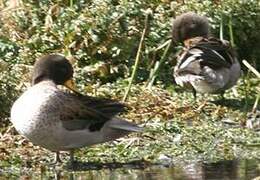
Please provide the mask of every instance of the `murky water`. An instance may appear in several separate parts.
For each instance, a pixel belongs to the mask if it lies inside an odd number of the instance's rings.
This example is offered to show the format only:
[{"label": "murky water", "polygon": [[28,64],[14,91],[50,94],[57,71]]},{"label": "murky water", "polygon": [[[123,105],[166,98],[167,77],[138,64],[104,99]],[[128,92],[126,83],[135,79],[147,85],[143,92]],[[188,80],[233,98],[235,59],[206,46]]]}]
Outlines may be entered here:
[{"label": "murky water", "polygon": [[216,163],[211,164],[199,163],[192,163],[185,165],[175,165],[171,167],[164,167],[159,165],[155,165],[144,168],[135,169],[136,166],[126,167],[121,168],[109,167],[107,169],[93,170],[80,170],[76,171],[58,170],[38,172],[34,172],[30,173],[21,171],[20,174],[14,174],[10,171],[0,173],[0,179],[55,179],[86,180],[174,180],[223,180],[249,180],[253,179],[258,180],[260,179],[260,160],[235,160],[233,161],[224,161]]}]

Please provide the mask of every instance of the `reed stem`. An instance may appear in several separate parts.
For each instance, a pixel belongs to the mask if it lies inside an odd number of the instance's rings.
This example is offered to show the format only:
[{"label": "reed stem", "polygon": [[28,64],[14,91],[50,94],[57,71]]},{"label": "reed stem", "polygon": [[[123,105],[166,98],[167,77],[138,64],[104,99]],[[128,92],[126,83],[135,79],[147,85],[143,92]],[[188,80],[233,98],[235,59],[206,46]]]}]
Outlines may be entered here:
[{"label": "reed stem", "polygon": [[131,87],[135,78],[139,63],[142,50],[143,44],[144,44],[145,36],[147,33],[149,21],[151,15],[151,11],[147,10],[147,12],[145,16],[145,26],[143,30],[139,45],[135,60],[135,62],[132,74],[131,75],[131,76],[127,89],[123,98],[123,102],[125,102],[126,101],[131,89]]}]

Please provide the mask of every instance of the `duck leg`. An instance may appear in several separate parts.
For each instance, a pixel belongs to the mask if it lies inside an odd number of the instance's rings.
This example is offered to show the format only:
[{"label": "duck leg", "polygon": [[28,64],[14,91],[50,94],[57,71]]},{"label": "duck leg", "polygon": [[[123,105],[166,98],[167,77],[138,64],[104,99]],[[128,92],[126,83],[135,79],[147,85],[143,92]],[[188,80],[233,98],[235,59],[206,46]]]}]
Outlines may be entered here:
[{"label": "duck leg", "polygon": [[197,107],[197,111],[199,111],[200,113],[200,111],[204,113],[205,113],[204,107],[207,105],[208,101],[205,95],[206,94],[202,94],[203,99],[202,104],[200,101],[199,105],[200,104],[198,108]]},{"label": "duck leg", "polygon": [[196,96],[196,91],[193,87],[192,91],[193,97],[196,102],[197,97]]},{"label": "duck leg", "polygon": [[60,152],[58,150],[55,154],[55,156],[54,163],[52,164],[62,163],[60,162],[62,162],[60,158]]},{"label": "duck leg", "polygon": [[72,169],[76,168],[75,165],[74,151],[75,150],[71,150],[69,151],[70,157],[70,159],[68,165],[69,168]]},{"label": "duck leg", "polygon": [[71,150],[70,153],[70,164],[73,164],[75,162],[74,155],[74,150]]}]

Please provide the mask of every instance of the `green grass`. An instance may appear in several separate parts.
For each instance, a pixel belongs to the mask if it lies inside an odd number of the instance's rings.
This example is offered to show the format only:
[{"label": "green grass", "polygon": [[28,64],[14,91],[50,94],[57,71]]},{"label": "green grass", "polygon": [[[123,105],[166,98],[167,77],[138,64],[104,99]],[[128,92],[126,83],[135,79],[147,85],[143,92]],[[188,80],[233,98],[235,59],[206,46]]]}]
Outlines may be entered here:
[{"label": "green grass", "polygon": [[[250,79],[250,87],[246,93],[242,81],[237,86],[239,97],[234,97],[230,89],[225,95],[226,100],[220,101],[219,95],[199,96],[197,102],[194,102],[191,92],[182,92],[182,89],[176,87],[168,88],[172,91],[167,91],[158,86],[154,86],[150,89],[146,89],[144,85],[133,85],[127,103],[130,112],[121,115],[121,116],[146,128],[143,133],[132,134],[128,136],[115,141],[80,149],[76,153],[77,160],[85,163],[89,162],[102,163],[128,163],[134,161],[146,162],[151,164],[158,163],[165,163],[162,157],[168,157],[167,163],[196,161],[209,162],[214,162],[239,158],[256,159],[260,158],[260,143],[259,134],[256,130],[246,128],[247,114],[253,106],[255,98],[256,84],[260,80]],[[0,145],[0,166],[2,169],[15,168],[26,168],[33,169],[50,168],[47,165],[53,161],[54,154],[40,147],[34,146],[19,135],[16,134],[12,127],[8,130],[4,129],[2,133]],[[109,96],[121,100],[124,94],[125,83],[123,80],[116,83],[103,85],[95,92],[99,96]],[[68,153],[63,153],[62,157],[65,163],[68,159]],[[208,100],[207,104],[200,108],[206,98]]]}]

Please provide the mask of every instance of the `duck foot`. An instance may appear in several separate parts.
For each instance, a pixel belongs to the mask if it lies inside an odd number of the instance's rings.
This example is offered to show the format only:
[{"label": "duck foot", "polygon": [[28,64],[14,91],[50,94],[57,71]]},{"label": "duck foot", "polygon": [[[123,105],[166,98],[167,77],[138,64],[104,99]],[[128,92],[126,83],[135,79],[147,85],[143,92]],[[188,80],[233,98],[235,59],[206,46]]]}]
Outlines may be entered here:
[{"label": "duck foot", "polygon": [[60,153],[58,151],[56,152],[55,153],[54,161],[47,164],[50,166],[58,166],[62,164],[63,163],[60,157]]},{"label": "duck foot", "polygon": [[195,89],[193,87],[192,92],[193,96],[195,103],[197,99],[197,94]]},{"label": "duck foot", "polygon": [[71,169],[75,169],[77,165],[77,162],[74,157],[74,150],[71,150],[70,153],[70,159],[68,164],[68,168]]}]

